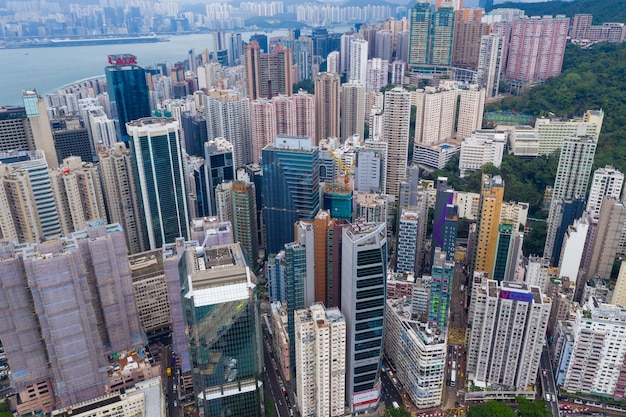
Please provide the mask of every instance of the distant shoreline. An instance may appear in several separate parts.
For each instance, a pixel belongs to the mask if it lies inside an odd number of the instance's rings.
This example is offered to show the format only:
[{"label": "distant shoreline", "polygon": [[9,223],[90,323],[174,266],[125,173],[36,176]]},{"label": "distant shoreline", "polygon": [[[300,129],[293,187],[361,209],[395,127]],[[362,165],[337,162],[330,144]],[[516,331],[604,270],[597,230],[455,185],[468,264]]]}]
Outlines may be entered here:
[{"label": "distant shoreline", "polygon": [[127,36],[123,37],[101,37],[81,38],[71,39],[67,38],[63,39],[56,39],[34,40],[30,39],[17,41],[5,41],[0,44],[0,48],[7,49],[36,48],[64,47],[69,46],[111,45],[116,44],[154,43],[159,42],[168,42],[170,38],[163,36],[142,36],[130,37]]}]

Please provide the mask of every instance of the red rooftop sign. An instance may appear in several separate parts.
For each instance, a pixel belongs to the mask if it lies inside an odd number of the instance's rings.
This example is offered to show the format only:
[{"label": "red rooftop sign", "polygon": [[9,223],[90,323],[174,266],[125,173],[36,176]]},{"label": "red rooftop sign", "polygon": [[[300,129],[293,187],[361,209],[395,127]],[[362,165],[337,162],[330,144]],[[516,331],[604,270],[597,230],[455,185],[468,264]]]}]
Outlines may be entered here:
[{"label": "red rooftop sign", "polygon": [[125,65],[137,64],[136,56],[129,54],[125,54],[121,55],[110,55],[108,56],[108,60],[109,64],[118,66]]}]

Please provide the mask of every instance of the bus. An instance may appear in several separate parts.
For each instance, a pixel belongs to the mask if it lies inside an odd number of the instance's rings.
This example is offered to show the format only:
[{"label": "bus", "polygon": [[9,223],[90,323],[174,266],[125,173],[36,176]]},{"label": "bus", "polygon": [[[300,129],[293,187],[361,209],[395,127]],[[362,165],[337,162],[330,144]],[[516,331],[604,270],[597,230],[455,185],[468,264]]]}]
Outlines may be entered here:
[{"label": "bus", "polygon": [[450,386],[454,387],[456,384],[456,369],[454,369],[451,371]]}]

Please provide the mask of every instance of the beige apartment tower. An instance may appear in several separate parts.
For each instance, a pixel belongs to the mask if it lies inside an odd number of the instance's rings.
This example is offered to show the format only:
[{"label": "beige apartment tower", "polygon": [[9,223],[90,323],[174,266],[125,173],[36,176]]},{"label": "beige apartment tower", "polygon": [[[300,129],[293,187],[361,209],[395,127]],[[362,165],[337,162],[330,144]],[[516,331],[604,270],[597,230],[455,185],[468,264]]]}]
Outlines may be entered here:
[{"label": "beige apartment tower", "polygon": [[15,169],[5,164],[0,164],[0,240],[4,240],[20,242],[37,243],[44,237],[29,176],[26,171],[19,169]]},{"label": "beige apartment tower", "polygon": [[353,80],[342,85],[341,94],[341,140],[344,142],[355,134],[359,135],[361,142],[364,138],[365,110],[366,99],[365,101],[365,86]]},{"label": "beige apartment tower", "polygon": [[323,304],[314,304],[309,308],[295,311],[295,349],[297,373],[296,378],[296,395],[299,409],[302,415],[307,416],[311,415],[328,417],[343,416],[345,412],[346,339],[346,323],[342,313],[338,308],[331,308],[325,309]]},{"label": "beige apartment tower", "polygon": [[401,87],[394,87],[393,89],[385,92],[384,103],[382,140],[388,144],[386,186],[386,193],[394,196],[398,196],[400,184],[406,177],[406,171],[408,154],[409,132],[411,105],[411,93]]},{"label": "beige apartment tower", "polygon": [[315,145],[319,144],[320,140],[330,137],[340,138],[340,78],[338,74],[334,74],[322,72],[318,74],[315,80],[315,108],[316,114],[315,118],[316,124],[316,130]]},{"label": "beige apartment tower", "polygon": [[504,182],[500,176],[495,176],[483,175],[482,184],[480,213],[478,235],[478,240],[476,246],[475,271],[481,271],[485,272],[490,279],[492,276],[498,240],[498,227],[500,223],[501,210],[504,193]]}]

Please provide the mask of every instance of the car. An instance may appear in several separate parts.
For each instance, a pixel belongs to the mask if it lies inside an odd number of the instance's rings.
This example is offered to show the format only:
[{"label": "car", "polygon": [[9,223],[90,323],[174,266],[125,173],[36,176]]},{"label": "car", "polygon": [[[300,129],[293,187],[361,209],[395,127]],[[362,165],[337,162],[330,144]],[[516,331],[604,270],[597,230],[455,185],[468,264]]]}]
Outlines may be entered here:
[{"label": "car", "polygon": [[178,405],[177,399],[176,401],[175,399],[173,403],[174,407],[177,407]]},{"label": "car", "polygon": [[544,368],[542,371],[542,373],[543,377],[547,377],[547,372]]},{"label": "car", "polygon": [[451,366],[452,361],[450,359],[448,362],[448,366]]},{"label": "car", "polygon": [[461,363],[459,362],[457,365],[457,369],[459,369],[460,371],[461,367]]}]

